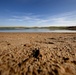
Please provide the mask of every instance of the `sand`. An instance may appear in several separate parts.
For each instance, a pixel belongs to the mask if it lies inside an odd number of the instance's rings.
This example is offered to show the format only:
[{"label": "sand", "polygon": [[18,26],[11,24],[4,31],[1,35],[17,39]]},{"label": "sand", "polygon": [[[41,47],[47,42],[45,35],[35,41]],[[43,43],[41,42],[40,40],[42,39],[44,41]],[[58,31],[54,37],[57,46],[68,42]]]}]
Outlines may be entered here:
[{"label": "sand", "polygon": [[76,33],[0,33],[0,75],[76,75]]}]

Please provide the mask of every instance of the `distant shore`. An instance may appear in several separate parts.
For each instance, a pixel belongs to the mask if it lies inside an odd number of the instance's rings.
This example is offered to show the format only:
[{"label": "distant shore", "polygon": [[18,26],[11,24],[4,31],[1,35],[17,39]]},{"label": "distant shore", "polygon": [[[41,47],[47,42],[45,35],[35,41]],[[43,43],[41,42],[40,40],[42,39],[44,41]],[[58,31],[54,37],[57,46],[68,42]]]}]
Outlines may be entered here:
[{"label": "distant shore", "polygon": [[7,30],[14,29],[14,30],[17,29],[44,29],[57,30],[76,30],[76,26],[72,26],[64,27],[55,27],[57,26],[51,27],[52,26],[48,27],[0,27],[0,31],[1,30],[9,29]]}]

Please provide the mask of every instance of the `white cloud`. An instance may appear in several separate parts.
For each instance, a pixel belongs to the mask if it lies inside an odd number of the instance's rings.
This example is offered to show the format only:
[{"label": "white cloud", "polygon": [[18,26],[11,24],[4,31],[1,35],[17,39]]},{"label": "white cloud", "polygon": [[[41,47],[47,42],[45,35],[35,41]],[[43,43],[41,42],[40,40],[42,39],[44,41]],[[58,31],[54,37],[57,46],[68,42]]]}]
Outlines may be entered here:
[{"label": "white cloud", "polygon": [[36,26],[72,26],[72,25],[76,26],[76,11],[72,12],[68,12],[56,15],[47,17],[46,18],[42,18],[40,15],[36,15],[32,14],[28,15],[27,14],[20,16],[11,16],[13,17],[9,18],[9,21],[14,21],[18,22],[18,21],[22,23],[23,22],[28,24],[26,25],[33,24],[34,26],[38,25]]}]

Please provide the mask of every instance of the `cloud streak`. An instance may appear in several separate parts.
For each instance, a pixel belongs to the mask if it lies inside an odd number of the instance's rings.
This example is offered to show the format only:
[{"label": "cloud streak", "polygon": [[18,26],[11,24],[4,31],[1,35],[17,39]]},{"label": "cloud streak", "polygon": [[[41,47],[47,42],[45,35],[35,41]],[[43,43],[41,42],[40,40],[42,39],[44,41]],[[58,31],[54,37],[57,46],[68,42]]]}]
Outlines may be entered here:
[{"label": "cloud streak", "polygon": [[55,15],[44,18],[42,16],[38,15],[31,14],[29,15],[26,14],[21,16],[13,16],[7,20],[12,21],[18,22],[25,23],[28,24],[26,25],[33,24],[35,26],[72,26],[72,25],[76,26],[76,12],[75,11],[73,12],[68,12],[57,15]]}]

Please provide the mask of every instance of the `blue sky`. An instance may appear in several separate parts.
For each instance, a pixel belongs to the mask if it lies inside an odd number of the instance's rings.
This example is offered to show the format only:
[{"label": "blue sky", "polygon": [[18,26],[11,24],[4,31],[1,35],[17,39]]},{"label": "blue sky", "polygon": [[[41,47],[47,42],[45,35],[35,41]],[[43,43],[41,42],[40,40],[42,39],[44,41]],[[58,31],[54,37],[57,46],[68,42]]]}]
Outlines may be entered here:
[{"label": "blue sky", "polygon": [[0,0],[0,26],[76,26],[76,0]]}]

